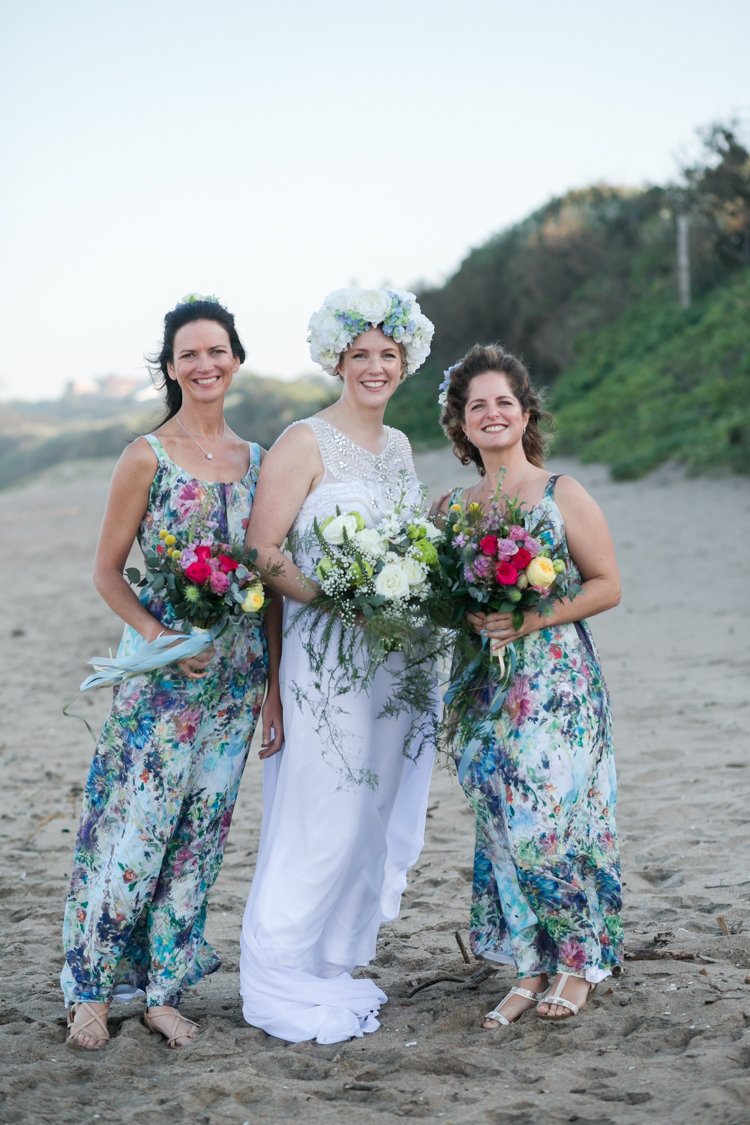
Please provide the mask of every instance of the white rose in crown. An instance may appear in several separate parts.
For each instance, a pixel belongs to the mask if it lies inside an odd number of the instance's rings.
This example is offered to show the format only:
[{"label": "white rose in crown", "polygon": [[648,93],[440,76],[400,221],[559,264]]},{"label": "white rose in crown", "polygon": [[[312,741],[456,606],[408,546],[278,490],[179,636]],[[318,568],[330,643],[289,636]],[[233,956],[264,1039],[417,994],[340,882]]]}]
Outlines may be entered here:
[{"label": "white rose in crown", "polygon": [[379,289],[359,290],[352,296],[349,308],[372,324],[377,325],[387,317],[391,310],[392,299],[386,291]]},{"label": "white rose in crown", "polygon": [[410,587],[419,586],[424,582],[427,571],[425,566],[417,560],[407,556],[400,559],[400,566],[402,571],[406,577]]},{"label": "white rose in crown", "polygon": [[323,303],[324,308],[341,311],[345,311],[352,307],[351,302],[354,294],[356,290],[346,288],[334,291],[328,294]]},{"label": "white rose in crown", "polygon": [[408,597],[410,593],[410,584],[402,567],[395,563],[387,563],[376,577],[374,585],[376,594],[390,600]]},{"label": "white rose in crown", "polygon": [[344,530],[349,539],[352,539],[357,531],[357,519],[355,515],[342,515],[332,518],[321,527],[321,532],[325,541],[332,545],[339,546],[344,543]]},{"label": "white rose in crown", "polygon": [[353,542],[358,550],[374,559],[378,559],[384,555],[385,549],[381,535],[374,529],[366,528],[355,533],[352,537]]},{"label": "white rose in crown", "polygon": [[337,312],[359,321],[363,320],[375,327],[388,322],[388,334],[392,332],[394,341],[403,343],[406,353],[406,374],[412,374],[420,367],[429,353],[435,326],[423,315],[414,295],[404,290],[394,290],[353,288],[338,290],[328,294],[322,307],[310,319],[308,340],[311,358],[331,375],[335,375],[340,356],[353,341],[353,329],[343,327],[333,314]]}]

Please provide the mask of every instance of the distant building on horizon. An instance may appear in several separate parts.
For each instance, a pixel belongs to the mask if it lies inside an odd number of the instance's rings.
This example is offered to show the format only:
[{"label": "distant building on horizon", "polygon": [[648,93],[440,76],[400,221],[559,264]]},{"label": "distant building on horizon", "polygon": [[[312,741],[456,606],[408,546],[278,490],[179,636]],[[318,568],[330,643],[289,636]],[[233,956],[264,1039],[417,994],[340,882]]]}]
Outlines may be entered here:
[{"label": "distant building on horizon", "polygon": [[140,402],[159,397],[159,393],[148,378],[135,378],[113,374],[109,374],[93,380],[72,380],[67,383],[62,398],[69,400],[79,398],[83,396],[94,396],[98,398],[119,399],[130,399]]}]

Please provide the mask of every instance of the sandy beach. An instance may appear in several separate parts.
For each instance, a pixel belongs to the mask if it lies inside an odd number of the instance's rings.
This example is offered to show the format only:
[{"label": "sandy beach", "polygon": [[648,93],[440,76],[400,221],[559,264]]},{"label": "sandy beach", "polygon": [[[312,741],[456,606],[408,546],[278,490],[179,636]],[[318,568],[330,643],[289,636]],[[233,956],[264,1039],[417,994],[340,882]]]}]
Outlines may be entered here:
[{"label": "sandy beach", "polygon": [[[91,581],[92,560],[112,465],[109,461],[70,462],[0,496],[2,587],[0,729],[0,820],[2,932],[0,986],[0,1123],[195,1123],[230,1125],[297,1118],[312,1122],[387,1122],[406,1117],[434,1119],[445,1125],[534,1125],[538,1122],[616,1125],[695,1122],[738,1125],[750,1122],[750,874],[748,869],[750,750],[750,607],[742,569],[750,555],[750,490],[746,478],[691,479],[668,467],[639,482],[612,483],[603,468],[556,460],[550,467],[576,476],[602,505],[612,528],[623,576],[623,604],[591,622],[612,696],[620,789],[617,811],[625,885],[626,962],[622,974],[603,983],[580,1017],[555,1026],[528,1016],[495,1034],[480,1031],[481,1018],[510,986],[511,969],[471,982],[482,964],[464,962],[454,934],[467,942],[474,823],[452,770],[435,769],[424,852],[411,877],[399,920],[382,930],[378,958],[365,970],[389,995],[378,1033],[337,1045],[286,1044],[244,1024],[238,998],[238,935],[255,859],[261,812],[261,770],[254,752],[246,771],[221,875],[210,899],[208,938],[224,959],[220,970],[187,993],[181,1009],[204,1029],[194,1046],[174,1052],[140,1025],[142,1002],[112,1005],[110,1047],[93,1054],[64,1046],[64,1012],[58,981],[62,960],[60,929],[82,789],[93,747],[82,722],[60,714],[88,671],[86,660],[116,648],[122,626],[97,595]],[[433,494],[474,477],[446,451],[419,455],[417,468]],[[99,731],[110,701],[105,691],[82,695],[73,707]],[[437,975],[461,978],[436,984],[409,997],[414,988]]]}]

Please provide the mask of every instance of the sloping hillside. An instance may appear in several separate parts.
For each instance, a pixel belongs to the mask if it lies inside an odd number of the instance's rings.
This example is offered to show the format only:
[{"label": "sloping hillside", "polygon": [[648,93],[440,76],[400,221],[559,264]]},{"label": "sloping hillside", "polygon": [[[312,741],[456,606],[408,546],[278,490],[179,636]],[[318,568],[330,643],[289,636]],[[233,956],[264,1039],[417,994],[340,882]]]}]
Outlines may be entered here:
[{"label": "sloping hillside", "polygon": [[640,476],[669,458],[685,464],[695,471],[731,470],[750,473],[750,270],[745,270],[734,283],[717,288],[687,310],[681,310],[664,296],[643,299],[616,323],[580,341],[576,360],[554,385],[553,403],[559,431],[556,449],[610,465],[614,478],[623,479]]}]

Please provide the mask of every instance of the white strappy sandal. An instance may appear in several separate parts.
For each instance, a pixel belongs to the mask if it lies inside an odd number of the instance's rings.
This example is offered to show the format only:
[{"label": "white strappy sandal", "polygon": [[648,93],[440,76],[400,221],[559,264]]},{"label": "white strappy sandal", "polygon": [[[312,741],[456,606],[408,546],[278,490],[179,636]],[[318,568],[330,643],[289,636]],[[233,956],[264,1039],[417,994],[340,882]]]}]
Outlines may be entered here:
[{"label": "white strappy sandal", "polygon": [[[493,1010],[485,1015],[485,1020],[490,1019],[495,1020],[504,1026],[509,1026],[516,1021],[529,1009],[525,1009],[515,1016],[513,1020],[508,1020],[502,1013],[500,1009],[512,996],[517,995],[525,999],[538,1003],[546,998],[546,991],[535,993],[527,989],[517,987],[513,987]],[[489,1031],[498,1029],[483,1028],[483,1030]]]},{"label": "white strappy sandal", "polygon": [[[541,1013],[537,1010],[534,1015],[543,1020],[559,1021],[579,1014],[580,1007],[561,996],[568,979],[575,974],[561,972],[559,981],[554,987],[554,991],[550,988],[539,1001],[561,1006],[568,1010],[562,1015],[553,1016],[546,1013]],[[586,999],[592,995],[596,988],[596,984],[590,984]]]}]

